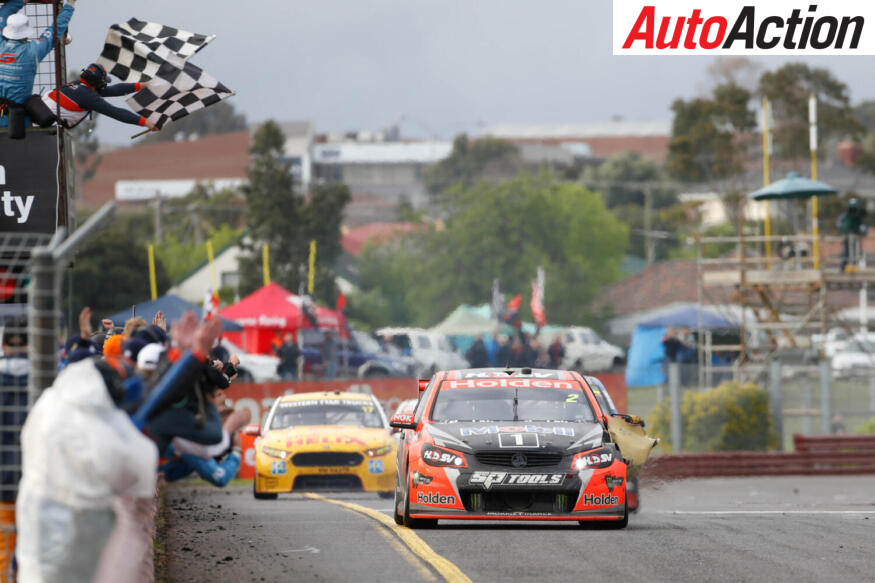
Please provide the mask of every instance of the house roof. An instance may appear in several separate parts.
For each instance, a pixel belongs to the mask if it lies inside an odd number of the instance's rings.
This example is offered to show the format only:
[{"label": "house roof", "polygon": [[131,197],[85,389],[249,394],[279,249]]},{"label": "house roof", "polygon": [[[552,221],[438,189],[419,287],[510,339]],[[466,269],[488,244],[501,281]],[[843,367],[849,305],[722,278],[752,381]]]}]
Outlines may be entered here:
[{"label": "house roof", "polygon": [[97,206],[114,199],[116,181],[151,180],[198,180],[207,181],[221,179],[246,178],[249,155],[249,130],[213,135],[196,140],[180,142],[163,142],[119,149],[102,154],[94,176],[81,186],[82,195],[78,203],[84,206]]},{"label": "house roof", "polygon": [[399,234],[413,231],[421,227],[414,223],[406,222],[377,222],[349,228],[344,228],[342,234],[341,243],[345,251],[351,255],[355,256],[359,255],[366,244],[371,241],[383,241]]}]

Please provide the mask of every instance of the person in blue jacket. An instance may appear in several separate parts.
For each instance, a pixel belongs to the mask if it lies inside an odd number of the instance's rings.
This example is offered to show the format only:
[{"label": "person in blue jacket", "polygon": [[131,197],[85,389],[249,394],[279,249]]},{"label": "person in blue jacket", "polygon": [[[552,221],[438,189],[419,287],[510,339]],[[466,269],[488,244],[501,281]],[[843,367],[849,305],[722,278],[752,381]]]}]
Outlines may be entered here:
[{"label": "person in blue jacket", "polygon": [[166,452],[172,459],[159,466],[158,471],[164,474],[166,479],[170,482],[182,479],[196,472],[201,478],[217,487],[224,487],[236,476],[241,464],[241,450],[239,442],[239,436],[234,435],[234,445],[229,453],[220,462],[213,458],[204,458],[191,454],[183,454],[178,457],[172,447]]},{"label": "person in blue jacket", "polygon": [[[2,37],[0,37],[0,109],[4,110],[11,105],[20,106],[33,92],[34,81],[40,61],[46,57],[54,46],[54,26],[47,27],[36,41],[27,40],[35,33],[26,15],[18,12],[24,5],[24,0],[11,0],[0,6],[0,26],[2,26]],[[75,0],[67,0],[66,4],[59,13],[57,19],[57,31],[60,38],[64,37],[74,10]],[[0,127],[8,126],[8,115],[1,115],[0,120]]]}]

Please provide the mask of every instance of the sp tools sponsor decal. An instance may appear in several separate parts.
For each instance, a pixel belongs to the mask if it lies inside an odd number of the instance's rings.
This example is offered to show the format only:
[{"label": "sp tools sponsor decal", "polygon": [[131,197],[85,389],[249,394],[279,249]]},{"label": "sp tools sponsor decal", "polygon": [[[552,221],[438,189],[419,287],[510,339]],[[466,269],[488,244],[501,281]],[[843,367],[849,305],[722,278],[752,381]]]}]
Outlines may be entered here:
[{"label": "sp tools sponsor decal", "polygon": [[585,494],[583,497],[583,504],[590,506],[600,506],[615,505],[619,504],[619,497],[605,494],[599,495]]},{"label": "sp tools sponsor decal", "polygon": [[456,505],[456,500],[455,496],[450,496],[442,495],[436,492],[425,492],[419,491],[417,494],[417,502],[421,504],[434,505],[439,505],[452,506]]},{"label": "sp tools sponsor decal", "polygon": [[497,472],[479,471],[473,473],[469,479],[469,484],[481,485],[487,490],[495,485],[510,486],[559,486],[564,482],[565,474],[522,474],[503,472]]},{"label": "sp tools sponsor decal", "polygon": [[718,2],[706,2],[702,0],[613,0],[613,55],[666,55],[708,54],[715,55],[875,55],[875,4],[846,0],[831,0],[827,2],[799,2],[791,0],[761,0],[757,1],[725,0]]},{"label": "sp tools sponsor decal", "polygon": [[505,433],[522,433],[551,434],[572,437],[575,435],[573,428],[560,426],[552,427],[546,427],[526,424],[528,425],[510,426],[503,426],[495,425],[476,427],[461,427],[460,432],[461,437],[476,435],[498,434]]}]

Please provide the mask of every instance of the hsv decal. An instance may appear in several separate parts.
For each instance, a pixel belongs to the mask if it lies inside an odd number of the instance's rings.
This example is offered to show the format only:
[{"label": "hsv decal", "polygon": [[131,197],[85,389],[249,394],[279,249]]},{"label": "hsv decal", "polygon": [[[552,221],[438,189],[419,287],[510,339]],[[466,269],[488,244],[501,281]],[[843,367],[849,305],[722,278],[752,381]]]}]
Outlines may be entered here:
[{"label": "hsv decal", "polygon": [[[503,371],[483,371],[481,372],[465,372],[458,375],[462,378],[467,379],[500,378],[508,378],[508,374]],[[521,373],[516,373],[513,378],[557,379],[560,379],[565,373],[554,372],[550,371],[544,372],[533,372],[529,375],[524,375]]]},{"label": "hsv decal", "polygon": [[609,453],[603,453],[599,454],[597,453],[582,456],[578,458],[577,465],[579,469],[584,469],[593,466],[598,466],[604,464],[610,464],[613,460],[613,454]]},{"label": "hsv decal", "polygon": [[469,483],[482,485],[486,490],[490,489],[493,485],[516,486],[559,486],[564,482],[565,474],[517,474],[505,472],[497,472],[479,471],[474,473],[470,476]]},{"label": "hsv decal", "polygon": [[549,434],[572,437],[575,435],[573,428],[560,426],[550,427],[537,426],[528,424],[520,426],[500,426],[496,425],[477,427],[464,427],[460,429],[460,435],[464,436],[509,433],[526,433]]}]

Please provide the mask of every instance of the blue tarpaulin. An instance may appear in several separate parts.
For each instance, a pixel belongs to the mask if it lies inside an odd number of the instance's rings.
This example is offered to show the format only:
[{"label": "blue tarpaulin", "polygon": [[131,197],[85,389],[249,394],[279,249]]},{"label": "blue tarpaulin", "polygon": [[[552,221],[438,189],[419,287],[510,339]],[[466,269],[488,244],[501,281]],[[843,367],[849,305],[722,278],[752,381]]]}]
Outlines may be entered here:
[{"label": "blue tarpaulin", "polygon": [[632,387],[661,385],[666,381],[663,363],[665,352],[662,339],[668,327],[649,327],[637,326],[633,334],[632,339],[627,355],[627,362],[625,374],[626,380],[626,385]]},{"label": "blue tarpaulin", "polygon": [[[119,326],[123,326],[126,320],[130,318],[133,313],[151,323],[156,313],[160,310],[164,315],[168,324],[172,324],[175,320],[180,320],[186,311],[192,310],[198,319],[202,319],[202,308],[175,295],[168,294],[153,300],[137,304],[131,309],[122,311],[107,317]],[[222,321],[224,331],[242,331],[242,326],[224,318],[219,317]]]}]

